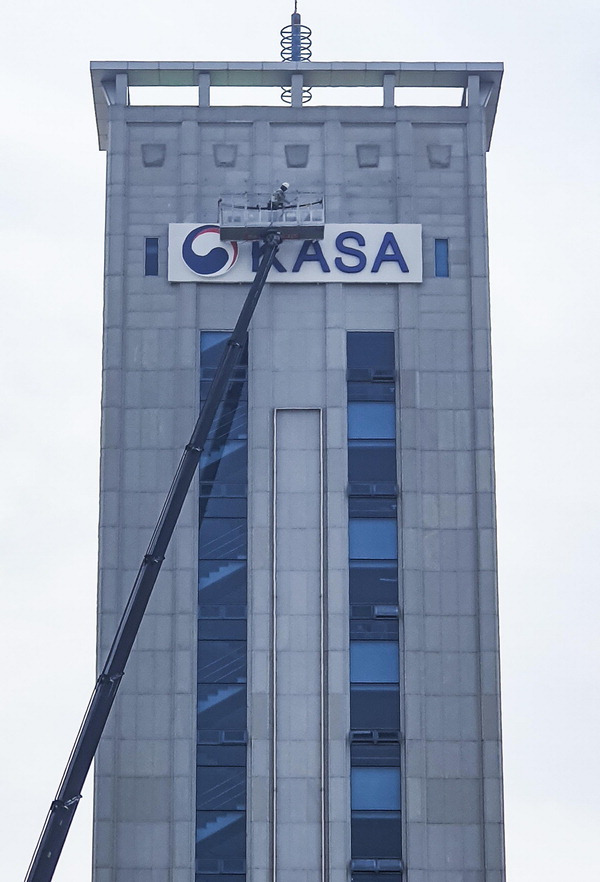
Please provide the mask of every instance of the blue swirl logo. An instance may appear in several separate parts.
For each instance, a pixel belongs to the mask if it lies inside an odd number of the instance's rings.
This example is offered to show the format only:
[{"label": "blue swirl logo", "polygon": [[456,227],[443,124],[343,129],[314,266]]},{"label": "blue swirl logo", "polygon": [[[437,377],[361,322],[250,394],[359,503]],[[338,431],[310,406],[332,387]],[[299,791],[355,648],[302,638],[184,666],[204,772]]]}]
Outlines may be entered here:
[{"label": "blue swirl logo", "polygon": [[237,260],[238,254],[238,242],[229,242],[220,240],[220,228],[215,225],[202,225],[191,230],[184,240],[182,247],[182,257],[186,265],[197,275],[208,278],[222,275],[231,269]]}]

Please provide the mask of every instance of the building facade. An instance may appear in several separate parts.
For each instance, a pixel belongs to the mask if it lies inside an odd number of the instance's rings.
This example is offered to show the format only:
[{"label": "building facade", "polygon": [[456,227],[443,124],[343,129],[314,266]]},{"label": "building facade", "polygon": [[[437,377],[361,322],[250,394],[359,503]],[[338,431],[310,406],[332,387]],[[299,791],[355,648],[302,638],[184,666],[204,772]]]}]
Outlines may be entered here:
[{"label": "building facade", "polygon": [[[282,181],[290,181],[290,192],[324,194],[327,224],[324,242],[284,243],[251,325],[247,346],[220,412],[147,612],[97,757],[95,773],[94,882],[371,882],[500,882],[504,881],[493,447],[485,168],[502,73],[498,64],[92,63],[92,77],[101,149],[108,151],[98,653],[104,659],[183,447],[243,301],[261,246],[244,243],[216,251],[217,200],[228,193],[268,194]],[[210,89],[229,86],[290,87],[292,106],[213,106]],[[380,106],[302,106],[302,90],[359,86],[380,94]],[[130,89],[165,85],[197,88],[196,106],[132,106]],[[400,106],[404,88],[463,90],[458,106]]]}]

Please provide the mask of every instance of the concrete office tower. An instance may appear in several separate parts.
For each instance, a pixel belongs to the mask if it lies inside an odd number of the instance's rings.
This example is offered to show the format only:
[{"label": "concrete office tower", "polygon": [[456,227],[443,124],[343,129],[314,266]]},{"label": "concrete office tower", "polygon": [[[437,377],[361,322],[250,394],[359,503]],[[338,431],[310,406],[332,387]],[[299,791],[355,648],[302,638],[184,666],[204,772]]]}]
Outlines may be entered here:
[{"label": "concrete office tower", "polygon": [[[227,336],[239,311],[261,247],[248,242],[218,246],[217,199],[236,192],[257,205],[285,180],[291,194],[325,195],[326,237],[320,242],[284,242],[254,318],[245,355],[217,421],[201,472],[190,494],[126,673],[96,764],[94,882],[355,882],[500,882],[504,879],[485,165],[502,74],[498,64],[304,63],[133,63],[91,65],[100,145],[108,154],[98,656],[106,653],[168,486]],[[216,87],[272,87],[291,86],[292,106],[215,106]],[[195,86],[198,104],[184,107],[131,106],[132,87]],[[371,87],[379,106],[319,106],[319,87]],[[463,101],[453,106],[402,106],[403,87],[462,90]],[[313,104],[301,106],[302,87],[313,87]]]}]

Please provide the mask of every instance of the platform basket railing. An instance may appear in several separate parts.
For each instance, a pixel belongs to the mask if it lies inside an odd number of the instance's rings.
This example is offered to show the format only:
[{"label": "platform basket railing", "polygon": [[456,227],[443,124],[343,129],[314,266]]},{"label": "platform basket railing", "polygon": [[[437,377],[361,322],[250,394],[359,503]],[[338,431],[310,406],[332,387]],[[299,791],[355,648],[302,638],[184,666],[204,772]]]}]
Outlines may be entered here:
[{"label": "platform basket railing", "polygon": [[323,239],[325,219],[325,201],[323,195],[310,193],[294,193],[287,196],[286,204],[275,208],[269,194],[251,194],[244,193],[223,196],[218,203],[218,220],[221,230],[221,239],[248,240],[263,238],[268,230],[277,230],[284,239]]}]

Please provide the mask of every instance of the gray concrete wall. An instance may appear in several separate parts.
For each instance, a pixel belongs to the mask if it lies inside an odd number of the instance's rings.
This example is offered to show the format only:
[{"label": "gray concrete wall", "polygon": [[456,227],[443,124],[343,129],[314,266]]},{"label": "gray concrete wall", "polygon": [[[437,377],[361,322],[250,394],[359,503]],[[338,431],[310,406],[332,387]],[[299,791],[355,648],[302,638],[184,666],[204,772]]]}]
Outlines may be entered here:
[{"label": "gray concrete wall", "polygon": [[[318,840],[319,858],[297,868],[279,851],[279,882],[346,881],[350,849],[348,599],[345,330],[395,330],[399,368],[398,453],[400,475],[401,637],[405,858],[408,882],[502,882],[503,872],[494,501],[483,110],[473,81],[468,108],[173,108],[111,107],[108,177],[99,602],[99,657],[104,657],[176,465],[194,421],[198,398],[198,331],[231,329],[246,292],[236,286],[166,282],[167,227],[170,222],[215,221],[218,196],[239,190],[269,191],[281,180],[327,195],[328,221],[423,223],[424,279],[422,285],[268,285],[253,322],[250,342],[249,513],[250,537],[248,875],[250,882],[273,879],[273,777],[291,773],[282,741],[274,764],[273,733],[285,737],[273,717],[273,663],[286,665],[274,625],[273,538],[274,410],[323,414],[323,537],[325,550],[320,606],[308,612],[320,618],[323,695],[315,695],[315,675],[306,678],[306,721],[325,794],[307,792],[305,811],[292,817],[299,851]],[[190,495],[141,631],[96,763],[94,882],[193,882],[195,800],[196,497]],[[434,278],[433,239],[450,239],[451,278]],[[143,277],[144,236],[160,237],[160,276]],[[299,147],[308,145],[307,167],[289,167]],[[282,519],[290,515],[283,495],[276,504]],[[234,165],[221,164],[234,153]]]}]

